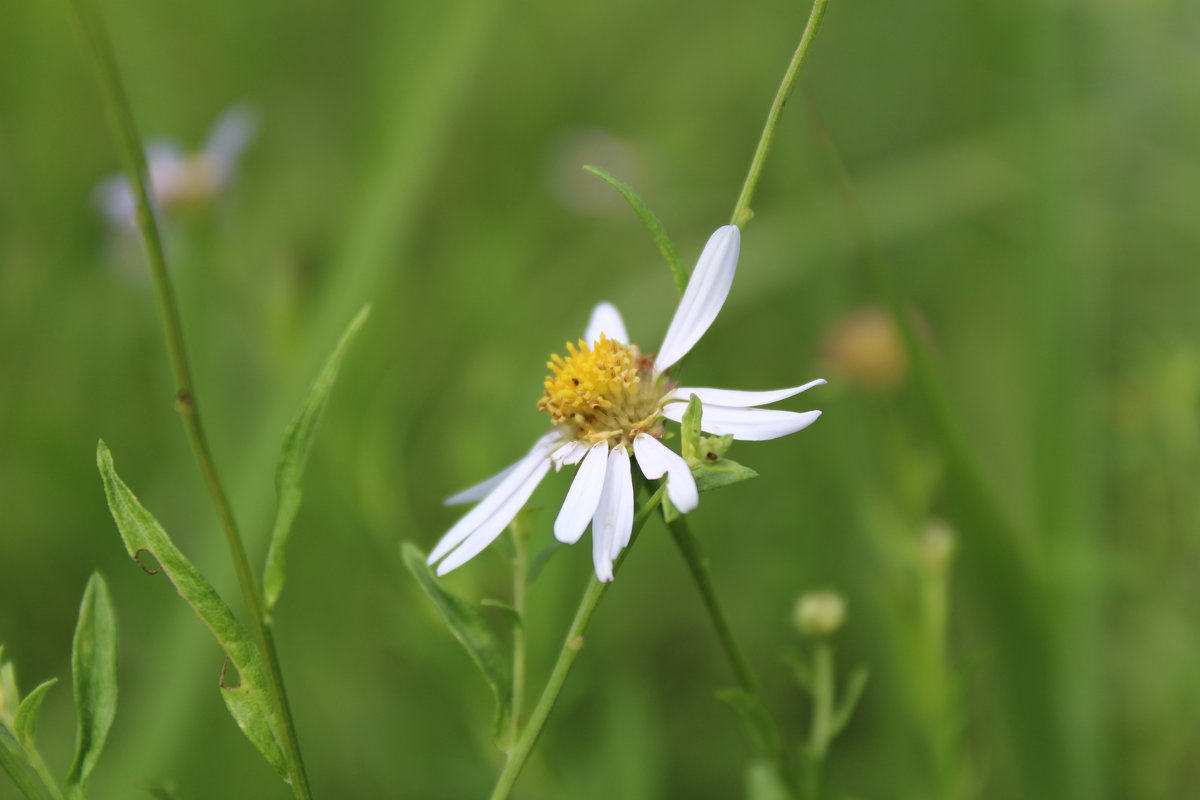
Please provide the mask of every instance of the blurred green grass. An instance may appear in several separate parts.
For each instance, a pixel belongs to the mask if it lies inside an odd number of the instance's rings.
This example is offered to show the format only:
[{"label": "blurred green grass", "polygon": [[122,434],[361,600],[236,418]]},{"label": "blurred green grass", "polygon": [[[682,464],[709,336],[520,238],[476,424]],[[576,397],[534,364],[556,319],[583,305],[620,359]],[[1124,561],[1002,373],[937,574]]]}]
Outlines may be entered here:
[{"label": "blurred green grass", "polygon": [[[821,359],[826,332],[851,311],[879,300],[804,103],[790,105],[758,193],[731,301],[689,362],[689,381],[761,389],[826,375],[833,385],[804,396],[827,415],[793,440],[734,448],[763,478],[707,497],[693,527],[707,544],[731,613],[789,731],[802,731],[807,710],[779,655],[802,647],[786,624],[794,596],[813,586],[838,586],[851,602],[841,659],[873,670],[859,715],[833,752],[833,781],[846,797],[1187,797],[1200,790],[1200,645],[1196,642],[1200,295],[1200,102],[1196,98],[1200,10],[1185,2],[963,3],[935,0],[908,7],[834,1],[804,79],[854,178],[882,251],[928,331],[933,357],[982,473],[1017,532],[1019,581],[974,554],[982,521],[960,510],[949,468],[914,387],[868,392]],[[547,354],[578,333],[595,301],[616,301],[637,341],[657,343],[675,305],[669,273],[616,193],[591,195],[576,165],[593,159],[642,191],[689,261],[731,208],[766,109],[808,9],[776,1],[738,10],[696,3],[357,5],[211,3],[179,8],[132,0],[103,4],[143,134],[198,145],[216,115],[238,99],[253,102],[263,122],[234,190],[208,211],[172,223],[169,245],[208,427],[254,553],[265,549],[274,452],[303,389],[349,316],[367,299],[376,309],[343,372],[311,462],[277,636],[312,778],[319,796],[477,797],[500,762],[487,737],[487,690],[398,566],[400,539],[428,547],[454,518],[439,498],[509,463],[545,425],[534,409]],[[0,6],[0,636],[25,685],[66,673],[77,598],[93,567],[108,576],[121,622],[121,699],[113,737],[93,780],[95,797],[128,797],[168,779],[180,798],[287,796],[228,719],[215,690],[221,655],[186,607],[125,559],[92,463],[100,435],[121,459],[122,475],[231,600],[237,591],[177,420],[151,296],[137,268],[119,268],[90,191],[118,162],[65,3]],[[649,528],[609,597],[519,792],[522,797],[739,797],[748,745],[712,692],[732,682],[681,563],[660,529]],[[961,694],[961,720],[931,719],[928,668],[919,645],[921,573],[913,562],[919,534],[932,516],[947,516],[960,538],[951,591],[949,676]],[[557,556],[532,593],[533,686],[545,672],[589,566],[579,548]],[[48,697],[41,737],[54,765],[69,759],[70,701],[61,686]],[[505,596],[503,561],[490,553],[449,579],[467,595]],[[961,793],[947,792],[929,743],[950,724],[967,770]],[[1034,658],[1020,646],[1029,618],[988,610],[1032,608],[1047,651]],[[549,508],[566,488],[561,475],[536,495]]]}]

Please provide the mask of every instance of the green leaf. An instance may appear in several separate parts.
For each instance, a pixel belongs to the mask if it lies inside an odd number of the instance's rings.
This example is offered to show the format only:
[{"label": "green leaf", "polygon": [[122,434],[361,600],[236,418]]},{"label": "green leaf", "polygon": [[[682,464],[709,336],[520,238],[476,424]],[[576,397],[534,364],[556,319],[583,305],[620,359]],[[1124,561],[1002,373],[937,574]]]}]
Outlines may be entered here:
[{"label": "green leaf", "polygon": [[740,687],[723,689],[716,694],[717,698],[727,704],[739,715],[751,740],[762,754],[769,756],[779,751],[779,744],[776,731],[768,713],[758,702],[754,696]]},{"label": "green leaf", "polygon": [[280,776],[287,780],[289,775],[288,765],[268,719],[261,711],[259,698],[244,682],[237,686],[230,687],[223,685],[223,679],[220,691],[227,708],[244,735],[249,739]]},{"label": "green leaf", "polygon": [[[98,443],[97,458],[109,506],[128,552],[136,561],[143,552],[151,554],[157,561],[178,592],[211,631],[235,668],[250,702],[227,704],[237,723],[273,766],[283,762],[278,732],[269,698],[266,678],[259,652],[244,627],[209,583],[176,547],[158,522],[117,475],[109,448],[102,441]],[[261,731],[264,725],[269,727],[272,735],[267,738],[250,736],[249,731]]]},{"label": "green leaf", "polygon": [[554,540],[540,551],[534,558],[529,567],[526,581],[527,585],[532,585],[540,574],[550,559],[558,552],[566,548],[564,545],[556,540]]},{"label": "green leaf", "polygon": [[746,794],[747,800],[791,800],[791,796],[776,766],[766,759],[759,758],[754,760],[747,769],[746,778]]},{"label": "green leaf", "polygon": [[54,800],[54,796],[45,786],[34,769],[27,754],[12,733],[5,726],[0,726],[0,764],[9,775],[18,788],[28,800]]},{"label": "green leaf", "polygon": [[671,502],[669,498],[664,496],[661,501],[661,505],[664,521],[669,524],[679,518],[681,514],[675,506]]},{"label": "green leaf", "polygon": [[857,705],[861,698],[869,677],[869,670],[864,667],[859,667],[849,677],[843,698],[831,722],[831,728],[830,739],[839,734],[849,722]]},{"label": "green leaf", "polygon": [[48,690],[58,682],[58,678],[52,678],[39,685],[28,695],[21,702],[15,714],[13,722],[13,731],[21,745],[25,748],[31,748],[36,728],[37,720],[42,702]]},{"label": "green leaf", "polygon": [[14,709],[20,704],[20,695],[18,690],[14,671],[11,662],[3,662],[3,646],[0,645],[0,720],[12,714]]},{"label": "green leaf", "polygon": [[353,319],[312,385],[299,411],[290,423],[286,431],[276,471],[277,511],[263,574],[263,596],[265,612],[269,614],[278,600],[285,582],[285,545],[302,498],[301,481],[318,423],[328,401],[345,353],[350,343],[369,316],[370,306],[365,306]]},{"label": "green leaf", "polygon": [[64,784],[68,794],[82,796],[82,790],[100,755],[115,716],[117,696],[116,661],[116,619],[107,585],[100,573],[92,573],[84,592],[73,642],[72,661],[73,685],[77,717],[76,753]]},{"label": "green leaf", "polygon": [[704,463],[693,468],[693,474],[696,479],[698,492],[704,492],[738,483],[758,477],[758,473],[752,469],[729,459],[720,459],[716,461]]},{"label": "green leaf", "polygon": [[520,613],[511,605],[495,599],[489,598],[485,598],[480,601],[480,605],[484,607],[496,609],[502,612],[510,621],[514,627],[523,627],[523,620]]},{"label": "green leaf", "polygon": [[407,542],[402,545],[402,554],[405,565],[415,578],[418,585],[438,610],[454,637],[461,643],[482,673],[495,697],[495,710],[493,720],[493,736],[499,744],[508,732],[508,724],[512,710],[512,679],[509,662],[498,638],[477,609],[450,592],[434,575],[427,565],[424,554],[412,544]]},{"label": "green leaf", "polygon": [[634,190],[616,177],[597,167],[586,165],[583,169],[608,183],[622,195],[650,232],[669,267],[680,295],[684,294],[688,281],[688,275],[680,259],[677,251],[661,222]]}]

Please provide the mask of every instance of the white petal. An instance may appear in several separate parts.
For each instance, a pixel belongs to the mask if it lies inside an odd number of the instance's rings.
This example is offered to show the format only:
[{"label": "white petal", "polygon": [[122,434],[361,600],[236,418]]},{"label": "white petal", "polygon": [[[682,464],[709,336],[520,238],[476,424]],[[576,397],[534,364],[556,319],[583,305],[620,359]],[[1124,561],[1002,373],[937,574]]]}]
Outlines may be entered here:
[{"label": "white petal", "polygon": [[[702,431],[715,435],[731,434],[734,439],[749,441],[762,441],[776,438],[796,432],[810,426],[820,415],[821,411],[811,411],[799,413],[786,411],[749,408],[734,408],[723,406],[704,404],[701,425]],[[686,404],[672,403],[664,408],[663,414],[666,418],[679,422],[686,410]]]},{"label": "white petal", "polygon": [[493,510],[491,514],[478,525],[461,544],[448,555],[438,566],[436,573],[439,577],[460,566],[483,550],[502,533],[512,520],[520,511],[549,470],[550,464],[548,459],[543,458],[536,463],[533,471]]},{"label": "white petal", "polygon": [[696,395],[703,405],[711,404],[731,407],[744,408],[774,403],[793,396],[815,386],[827,384],[826,379],[818,379],[797,387],[768,391],[742,391],[700,387],[678,387],[671,394],[671,399],[686,403],[692,394]]},{"label": "white petal", "polygon": [[656,369],[661,372],[680,360],[695,344],[710,327],[728,296],[736,270],[740,244],[740,232],[736,226],[728,225],[720,228],[710,237],[694,269],[683,297],[668,329],[656,358]]},{"label": "white petal", "polygon": [[599,502],[593,520],[593,559],[596,576],[600,581],[607,582],[613,579],[613,551],[615,543],[623,539],[627,544],[632,526],[633,511],[632,483],[628,453],[624,447],[618,446],[610,451],[605,479]]},{"label": "white petal", "polygon": [[617,309],[612,304],[605,302],[595,306],[585,334],[585,342],[590,345],[599,339],[602,332],[607,338],[625,344],[629,343],[627,332],[621,316]]},{"label": "white petal", "polygon": [[486,522],[515,494],[521,490],[529,476],[538,472],[544,475],[549,466],[548,454],[559,443],[561,434],[556,430],[542,437],[525,457],[507,470],[502,479],[497,482],[482,499],[480,503],[463,516],[442,538],[429,555],[428,563],[433,563],[444,556]]},{"label": "white petal", "polygon": [[588,446],[582,442],[577,440],[571,440],[554,451],[550,457],[552,464],[557,472],[565,465],[573,465],[578,463],[588,452]]},{"label": "white petal", "polygon": [[[507,467],[499,473],[483,481],[444,499],[443,504],[447,506],[459,505],[474,502],[484,498],[521,464],[525,457],[520,461]],[[551,441],[557,442],[562,436],[556,431],[552,431],[540,438],[526,457],[544,446]]]},{"label": "white petal", "polygon": [[573,544],[578,541],[595,513],[604,484],[608,458],[608,446],[605,441],[591,447],[577,472],[554,524],[555,537],[560,541],[567,544]]},{"label": "white petal", "polygon": [[242,153],[257,131],[257,115],[249,105],[235,105],[223,114],[214,125],[204,148],[204,157],[214,172],[215,183],[219,187],[226,183],[233,175]]},{"label": "white petal", "polygon": [[654,437],[647,434],[639,434],[634,441],[634,452],[640,468],[647,479],[654,480],[667,475],[666,490],[672,504],[682,513],[688,513],[696,507],[699,501],[697,488],[691,469],[685,460]]}]

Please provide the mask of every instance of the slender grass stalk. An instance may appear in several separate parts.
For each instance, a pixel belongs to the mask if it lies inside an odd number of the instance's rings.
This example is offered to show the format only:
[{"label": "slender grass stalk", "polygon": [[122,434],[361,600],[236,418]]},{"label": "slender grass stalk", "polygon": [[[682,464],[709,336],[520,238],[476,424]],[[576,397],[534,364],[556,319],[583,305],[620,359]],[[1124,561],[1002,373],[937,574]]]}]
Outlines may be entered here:
[{"label": "slender grass stalk", "polygon": [[512,530],[515,549],[513,561],[513,607],[519,618],[513,629],[512,644],[513,650],[512,673],[512,706],[508,744],[510,749],[515,746],[520,730],[524,701],[527,657],[525,629],[526,619],[528,576],[528,552],[526,536],[514,525]]},{"label": "slender grass stalk", "polygon": [[[503,800],[508,797],[542,731],[545,723],[558,698],[572,665],[584,645],[584,635],[597,606],[611,584],[600,582],[593,574],[588,583],[548,680],[524,730],[510,752],[490,796],[490,800]],[[620,568],[646,521],[661,502],[665,486],[660,486],[644,503],[635,516],[631,541],[614,566],[614,572]]]},{"label": "slender grass stalk", "polygon": [[737,200],[731,219],[731,224],[743,226],[752,218],[753,214],[750,203],[769,150],[784,107],[790,95],[813,40],[823,18],[828,0],[814,0],[808,21],[771,106],[748,172]]},{"label": "slender grass stalk", "polygon": [[72,0],[102,93],[107,114],[118,144],[135,198],[137,225],[151,271],[176,390],[175,403],[223,531],[264,663],[273,708],[289,768],[289,782],[297,799],[310,800],[311,794],[270,628],[267,624],[258,587],[230,505],[218,475],[201,420],[194,384],[190,372],[178,308],[168,273],[165,254],[148,185],[146,158],[116,61],[94,0]]}]

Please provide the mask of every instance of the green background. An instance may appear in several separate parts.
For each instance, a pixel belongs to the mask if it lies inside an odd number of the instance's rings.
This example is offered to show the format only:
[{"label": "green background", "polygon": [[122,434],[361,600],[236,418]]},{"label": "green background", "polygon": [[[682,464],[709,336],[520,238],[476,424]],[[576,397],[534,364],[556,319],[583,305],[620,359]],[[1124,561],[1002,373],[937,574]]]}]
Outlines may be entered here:
[{"label": "green background", "polygon": [[[801,736],[810,710],[784,659],[808,648],[788,622],[797,595],[830,586],[847,596],[850,619],[837,640],[840,671],[862,663],[872,675],[857,716],[831,753],[831,798],[1180,798],[1200,793],[1200,644],[1197,640],[1200,398],[1200,5],[1180,0],[833,2],[758,188],[731,300],[688,362],[689,382],[750,390],[832,379],[783,407],[826,412],[812,429],[777,442],[737,444],[731,454],[763,477],[704,497],[692,525],[710,552],[716,582],[786,731]],[[317,797],[483,797],[498,769],[486,687],[399,563],[401,540],[429,548],[456,517],[439,499],[511,463],[546,426],[535,408],[547,355],[580,333],[595,302],[617,302],[636,341],[653,350],[677,302],[668,272],[639,222],[614,192],[577,168],[591,161],[633,184],[663,220],[688,264],[730,212],[772,96],[809,9],[798,3],[318,3],[121,1],[102,4],[143,134],[196,147],[224,108],[247,100],[262,120],[234,187],[210,207],[167,220],[168,249],[211,441],[257,563],[273,510],[272,466],[286,423],[341,329],[365,301],[375,310],[347,360],[310,464],[276,631],[302,744]],[[172,784],[175,798],[285,798],[289,793],[232,724],[216,690],[223,655],[164,579],[145,576],[124,554],[93,465],[96,439],[106,439],[126,480],[236,608],[233,574],[178,420],[151,290],[137,250],[105,228],[90,193],[119,162],[67,3],[0,4],[0,637],[27,690],[49,676],[66,677],[77,603],[91,569],[109,578],[120,622],[120,707],[91,795],[126,799]],[[581,798],[739,798],[752,749],[715,691],[734,682],[683,566],[660,524],[649,525],[600,609],[583,653],[515,796]],[[1007,527],[997,527],[968,491],[915,382],[871,390],[829,358],[828,332],[849,314],[882,298],[819,132],[839,146],[881,251],[920,322],[936,376]],[[532,692],[538,691],[591,566],[588,543],[556,555],[531,592]],[[931,659],[918,542],[932,518],[955,529],[946,660]],[[43,751],[60,773],[70,759],[73,711],[65,682],[48,695],[39,732]],[[492,550],[452,575],[448,584],[469,598],[508,596],[505,560]],[[543,484],[540,546],[568,482],[564,473]]]}]

